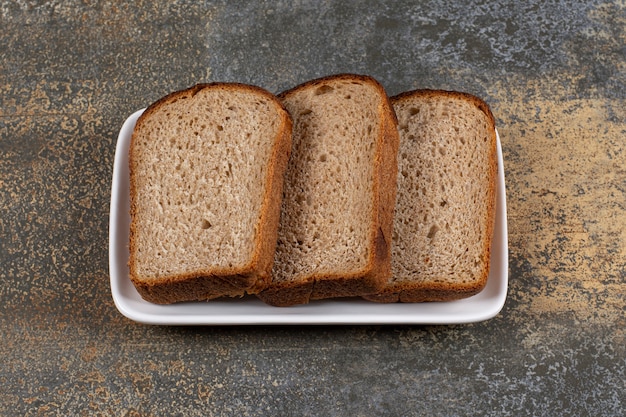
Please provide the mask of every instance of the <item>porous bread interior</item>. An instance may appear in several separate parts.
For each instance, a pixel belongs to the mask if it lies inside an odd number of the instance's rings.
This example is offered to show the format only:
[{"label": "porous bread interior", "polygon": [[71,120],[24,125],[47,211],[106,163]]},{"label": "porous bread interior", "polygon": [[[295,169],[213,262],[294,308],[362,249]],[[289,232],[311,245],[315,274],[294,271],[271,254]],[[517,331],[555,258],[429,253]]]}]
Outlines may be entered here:
[{"label": "porous bread interior", "polygon": [[277,248],[273,273],[273,282],[297,281],[315,276],[334,275],[347,275],[361,271],[367,266],[373,245],[370,229],[372,223],[374,160],[377,137],[381,134],[377,107],[381,101],[379,91],[373,86],[361,81],[343,80],[328,80],[317,86],[298,89],[286,95],[284,103],[294,119],[292,153],[286,174]]},{"label": "porous bread interior", "polygon": [[281,121],[277,111],[277,103],[255,92],[211,88],[201,90],[193,96],[182,96],[156,108],[144,121],[133,140],[137,197],[136,202],[136,273],[144,279],[153,279],[198,271],[209,271],[243,267],[250,262],[254,250],[256,229],[260,215],[268,163]]},{"label": "porous bread interior", "polygon": [[487,237],[490,188],[485,182],[491,180],[489,171],[493,129],[484,113],[474,103],[448,97],[444,99],[438,98],[405,99],[394,103],[399,125],[400,145],[398,156],[398,186],[392,242],[392,271],[394,284],[427,282],[465,284],[479,280],[483,277],[489,261],[484,252]]}]

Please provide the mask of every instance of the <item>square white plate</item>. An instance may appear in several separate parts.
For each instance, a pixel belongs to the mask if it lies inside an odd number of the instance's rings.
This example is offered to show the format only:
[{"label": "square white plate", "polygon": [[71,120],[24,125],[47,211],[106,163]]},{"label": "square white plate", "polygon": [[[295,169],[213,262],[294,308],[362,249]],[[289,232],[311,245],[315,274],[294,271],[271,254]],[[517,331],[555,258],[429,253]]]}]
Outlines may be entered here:
[{"label": "square white plate", "polygon": [[192,302],[169,305],[157,305],[144,301],[136,291],[129,277],[128,263],[129,253],[128,247],[130,218],[129,213],[129,185],[128,152],[131,135],[135,124],[143,109],[131,115],[124,123],[119,134],[114,162],[110,213],[109,248],[110,277],[112,294],[116,306],[124,316],[141,323],[163,325],[211,325],[308,324],[452,324],[478,322],[492,318],[502,309],[506,298],[508,279],[508,247],[504,172],[500,138],[497,136],[498,166],[497,203],[496,222],[492,246],[490,275],[485,289],[475,296],[461,300],[449,302],[379,304],[359,299],[336,299],[315,301],[310,304],[283,308],[270,306],[253,297],[205,302]]}]

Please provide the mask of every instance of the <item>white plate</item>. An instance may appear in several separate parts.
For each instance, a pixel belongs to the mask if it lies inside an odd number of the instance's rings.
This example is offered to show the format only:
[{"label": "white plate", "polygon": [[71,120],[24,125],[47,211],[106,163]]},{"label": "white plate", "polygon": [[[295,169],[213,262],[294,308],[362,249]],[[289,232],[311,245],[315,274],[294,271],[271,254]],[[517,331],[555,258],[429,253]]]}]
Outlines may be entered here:
[{"label": "white plate", "polygon": [[496,222],[492,246],[490,275],[485,289],[473,297],[451,302],[377,304],[359,299],[321,300],[305,305],[281,308],[269,306],[254,297],[240,299],[182,303],[170,305],[157,305],[144,301],[137,292],[129,278],[127,262],[129,257],[128,243],[130,218],[129,213],[129,188],[128,149],[133,128],[143,109],[131,115],[124,123],[119,134],[113,170],[110,216],[110,275],[112,295],[116,306],[123,315],[137,322],[162,325],[242,325],[275,324],[449,324],[477,322],[493,318],[502,308],[506,299],[508,278],[508,250],[504,172],[500,138],[497,136],[498,165],[497,204]]}]

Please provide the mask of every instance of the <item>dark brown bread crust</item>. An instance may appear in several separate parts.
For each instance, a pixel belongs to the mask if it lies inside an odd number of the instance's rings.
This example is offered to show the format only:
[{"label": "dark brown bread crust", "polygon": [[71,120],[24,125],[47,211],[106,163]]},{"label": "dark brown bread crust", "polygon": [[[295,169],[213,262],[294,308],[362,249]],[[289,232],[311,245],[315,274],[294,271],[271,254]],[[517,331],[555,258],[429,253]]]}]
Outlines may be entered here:
[{"label": "dark brown bread crust", "polygon": [[309,81],[277,95],[281,99],[303,89],[316,88],[328,81],[345,80],[366,83],[374,86],[380,93],[381,100],[378,106],[378,117],[382,127],[377,143],[374,173],[374,194],[373,215],[370,227],[370,241],[375,243],[371,249],[368,265],[361,271],[356,271],[350,275],[340,275],[334,274],[324,275],[312,274],[307,280],[272,284],[269,288],[257,294],[260,299],[273,306],[288,306],[307,303],[311,300],[339,297],[350,297],[379,292],[391,277],[391,240],[396,193],[397,169],[397,156],[399,141],[396,117],[390,102],[382,85],[372,77],[353,74],[338,74]]},{"label": "dark brown bread crust", "polygon": [[488,278],[493,230],[495,225],[497,165],[497,157],[495,123],[494,117],[488,105],[482,99],[467,93],[442,90],[415,90],[402,93],[390,99],[392,104],[417,97],[432,98],[443,98],[447,97],[464,100],[473,104],[484,113],[491,128],[489,162],[488,179],[488,189],[489,200],[485,223],[487,228],[484,246],[481,250],[483,260],[487,266],[480,278],[474,282],[454,284],[433,282],[408,284],[396,284],[390,285],[378,293],[364,296],[367,300],[384,303],[403,302],[451,301],[469,297],[477,294],[485,287]]},{"label": "dark brown bread crust", "polygon": [[184,96],[192,97],[201,90],[207,88],[215,88],[230,91],[246,90],[265,96],[275,103],[282,118],[278,136],[275,140],[266,177],[266,186],[259,218],[255,231],[255,248],[253,256],[248,265],[240,270],[233,268],[216,270],[192,271],[187,274],[166,276],[158,280],[146,280],[136,273],[136,251],[134,237],[137,232],[135,223],[131,220],[139,215],[135,202],[139,198],[134,180],[137,164],[132,144],[135,133],[133,133],[129,154],[130,186],[130,212],[131,218],[129,248],[130,254],[128,263],[131,280],[144,300],[159,304],[167,304],[184,301],[205,300],[226,296],[241,296],[247,293],[254,294],[267,286],[270,281],[277,235],[284,175],[291,150],[291,137],[292,119],[282,104],[274,95],[259,87],[236,83],[211,83],[197,85],[187,89],[171,93],[149,106],[139,118],[136,124],[136,128],[158,108]]}]

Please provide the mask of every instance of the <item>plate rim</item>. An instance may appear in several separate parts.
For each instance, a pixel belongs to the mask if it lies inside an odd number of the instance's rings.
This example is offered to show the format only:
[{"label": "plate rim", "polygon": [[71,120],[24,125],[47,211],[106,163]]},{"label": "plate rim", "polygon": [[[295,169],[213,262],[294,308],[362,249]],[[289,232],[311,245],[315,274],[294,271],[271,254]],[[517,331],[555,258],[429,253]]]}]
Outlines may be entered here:
[{"label": "plate rim", "polygon": [[[336,299],[315,301],[306,305],[287,307],[272,307],[253,297],[245,300],[218,300],[162,305],[151,304],[141,298],[130,281],[127,264],[128,256],[129,193],[128,188],[128,148],[135,123],[145,109],[140,109],[130,115],[124,122],[119,133],[116,147],[112,177],[109,219],[109,268],[111,292],[115,306],[122,315],[136,322],[155,325],[294,325],[401,324],[464,324],[484,321],[495,317],[505,305],[508,288],[508,235],[504,165],[499,133],[496,128],[498,170],[496,200],[496,222],[492,243],[490,275],[485,289],[477,295],[461,300],[445,302],[380,304],[358,299]],[[481,300],[488,289],[493,295],[486,301]],[[483,305],[482,309],[472,310],[475,304]],[[219,315],[215,311],[226,312]]]}]

